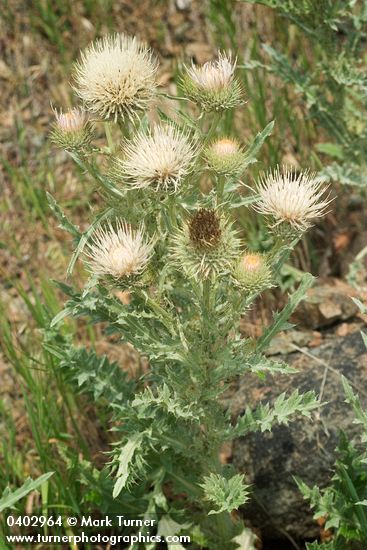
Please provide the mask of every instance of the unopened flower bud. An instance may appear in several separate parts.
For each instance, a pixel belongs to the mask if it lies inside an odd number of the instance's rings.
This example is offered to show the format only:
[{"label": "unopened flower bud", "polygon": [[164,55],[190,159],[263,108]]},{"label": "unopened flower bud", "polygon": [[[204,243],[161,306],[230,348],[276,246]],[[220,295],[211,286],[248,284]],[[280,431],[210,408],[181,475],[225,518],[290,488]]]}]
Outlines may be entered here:
[{"label": "unopened flower bud", "polygon": [[201,66],[197,66],[193,64],[190,68],[186,68],[186,73],[183,78],[183,87],[189,99],[198,104],[203,111],[221,111],[235,107],[243,103],[243,93],[241,85],[234,76],[236,62],[233,62],[231,57],[221,53],[216,61],[208,62]]},{"label": "unopened flower bud", "polygon": [[74,151],[84,151],[88,149],[94,134],[93,125],[86,113],[79,109],[75,108],[65,112],[59,112],[55,111],[55,121],[51,135],[51,140],[59,146],[67,150]]},{"label": "unopened flower bud", "polygon": [[229,138],[222,138],[211,143],[204,152],[205,159],[209,168],[220,175],[238,175],[242,170],[244,163],[244,154],[237,140]]},{"label": "unopened flower bud", "polygon": [[261,291],[271,286],[272,275],[271,270],[264,255],[259,253],[253,253],[245,252],[237,263],[235,270],[234,275],[239,284],[249,291]]}]

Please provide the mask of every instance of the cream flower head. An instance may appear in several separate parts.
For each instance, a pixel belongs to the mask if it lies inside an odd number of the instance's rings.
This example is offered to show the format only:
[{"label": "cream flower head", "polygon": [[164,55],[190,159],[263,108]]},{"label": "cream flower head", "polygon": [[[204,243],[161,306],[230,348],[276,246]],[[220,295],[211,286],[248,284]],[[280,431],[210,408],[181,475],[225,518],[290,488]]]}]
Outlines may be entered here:
[{"label": "cream flower head", "polygon": [[123,148],[123,158],[116,161],[113,171],[113,176],[134,188],[144,188],[153,187],[155,190],[173,192],[177,191],[185,177],[191,172],[197,152],[197,144],[190,136],[172,125],[163,126],[158,125],[148,132],[139,132],[130,142],[126,142]]},{"label": "cream flower head", "polygon": [[156,86],[155,76],[157,69],[157,62],[148,47],[142,44],[134,37],[130,37],[124,34],[115,34],[97,40],[81,53],[81,59],[75,66],[75,90],[84,103],[86,108],[103,119],[112,119],[116,121],[119,117],[134,118],[138,112],[146,109],[154,94]]},{"label": "cream flower head", "polygon": [[219,156],[230,156],[239,152],[240,148],[238,141],[234,139],[228,138],[221,138],[212,143],[211,148],[214,153]]},{"label": "cream flower head", "polygon": [[89,260],[89,264],[93,273],[99,276],[111,276],[115,279],[121,279],[140,274],[146,266],[152,254],[153,246],[152,241],[148,242],[144,236],[144,230],[142,225],[136,230],[132,230],[131,226],[122,220],[117,220],[115,228],[111,223],[104,227],[99,227],[92,236],[92,243],[88,245],[87,251],[85,253]]},{"label": "cream flower head", "polygon": [[219,91],[229,86],[233,81],[235,66],[235,62],[232,62],[231,55],[226,56],[225,54],[219,53],[218,60],[208,62],[200,66],[196,66],[193,64],[187,71],[188,75],[195,84],[200,88],[207,91]]},{"label": "cream flower head", "polygon": [[281,172],[279,167],[274,171],[262,176],[257,187],[259,198],[258,202],[254,204],[254,209],[262,214],[270,216],[274,219],[273,228],[283,223],[288,224],[297,231],[306,231],[312,224],[312,220],[325,214],[326,209],[331,201],[328,197],[324,199],[322,198],[325,192],[325,188],[321,179],[317,178],[316,174],[307,171],[298,173],[292,168],[283,168]]},{"label": "cream flower head", "polygon": [[240,83],[235,79],[234,74],[236,66],[236,60],[232,62],[232,56],[220,52],[217,60],[208,62],[201,66],[193,65],[186,69],[186,73],[183,79],[183,85],[186,93],[189,98],[196,103],[205,111],[218,111],[235,107],[243,102],[243,92]]}]

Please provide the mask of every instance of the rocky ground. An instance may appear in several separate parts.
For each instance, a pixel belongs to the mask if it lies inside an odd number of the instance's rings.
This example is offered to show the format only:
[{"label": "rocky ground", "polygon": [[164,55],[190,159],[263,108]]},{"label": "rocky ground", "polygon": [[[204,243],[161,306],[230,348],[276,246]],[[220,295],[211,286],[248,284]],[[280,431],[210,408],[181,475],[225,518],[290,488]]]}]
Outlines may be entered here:
[{"label": "rocky ground", "polygon": [[268,353],[272,357],[283,360],[296,369],[296,373],[292,375],[268,376],[263,381],[254,375],[243,377],[230,399],[232,412],[234,419],[247,408],[254,409],[260,403],[271,403],[283,392],[291,392],[297,389],[301,392],[314,390],[319,397],[321,407],[312,415],[312,420],[302,417],[296,418],[287,425],[276,426],[271,432],[251,434],[236,441],[229,455],[236,468],[245,473],[249,483],[253,483],[254,497],[242,512],[254,528],[258,528],[264,538],[270,541],[285,540],[301,541],[327,535],[323,529],[323,522],[314,520],[309,507],[296,487],[294,476],[299,477],[310,486],[326,486],[332,475],[332,469],[336,459],[336,449],[342,431],[351,439],[358,439],[359,427],[353,423],[354,417],[351,407],[346,404],[340,377],[344,375],[360,398],[363,405],[367,407],[367,353],[360,331],[365,329],[367,321],[350,298],[357,292],[341,281],[329,281],[324,284],[320,283],[309,291],[307,299],[301,305],[292,320],[299,321],[296,329],[281,334],[274,339]]}]

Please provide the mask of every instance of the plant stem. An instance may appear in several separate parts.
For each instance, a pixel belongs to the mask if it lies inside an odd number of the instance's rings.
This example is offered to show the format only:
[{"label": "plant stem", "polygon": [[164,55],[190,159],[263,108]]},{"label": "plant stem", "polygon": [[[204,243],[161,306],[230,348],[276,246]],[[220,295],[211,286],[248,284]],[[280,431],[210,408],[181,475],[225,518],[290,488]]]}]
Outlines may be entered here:
[{"label": "plant stem", "polygon": [[104,125],[106,137],[109,149],[111,154],[114,154],[115,150],[115,145],[112,137],[111,126],[109,122],[105,122]]},{"label": "plant stem", "polygon": [[146,293],[136,288],[135,293],[150,309],[156,313],[158,317],[172,335],[175,333],[174,328],[174,320],[168,312],[162,307],[152,298]]},{"label": "plant stem", "polygon": [[203,340],[208,357],[209,361],[211,357],[211,345],[210,338],[212,321],[211,308],[212,304],[211,303],[212,297],[211,292],[212,286],[212,282],[210,278],[206,278],[202,283],[202,334]]},{"label": "plant stem", "polygon": [[170,226],[169,230],[173,231],[176,229],[177,225],[177,205],[174,197],[170,198],[169,197],[168,210],[168,218]]},{"label": "plant stem", "polygon": [[107,192],[120,200],[125,197],[125,194],[120,191],[98,171],[92,163],[88,162],[85,158],[83,159],[78,155],[74,153],[70,152],[69,154],[73,159],[76,164],[84,171],[90,174]]},{"label": "plant stem", "polygon": [[129,140],[131,136],[131,131],[128,120],[126,121],[119,119],[118,122],[119,127],[122,135],[125,140]]},{"label": "plant stem", "polygon": [[214,135],[217,129],[217,127],[221,118],[222,114],[221,112],[215,112],[213,116],[211,123],[205,137],[203,141],[203,146],[210,142]]},{"label": "plant stem", "polygon": [[218,176],[217,181],[217,197],[219,204],[222,200],[224,195],[224,192],[226,180],[225,176]]}]

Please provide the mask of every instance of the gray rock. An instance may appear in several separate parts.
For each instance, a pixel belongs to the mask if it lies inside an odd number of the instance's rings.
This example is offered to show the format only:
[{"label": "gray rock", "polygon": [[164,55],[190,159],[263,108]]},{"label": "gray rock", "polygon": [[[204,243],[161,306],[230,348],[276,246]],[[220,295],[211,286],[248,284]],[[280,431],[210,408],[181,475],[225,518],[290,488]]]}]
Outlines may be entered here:
[{"label": "gray rock", "polygon": [[255,376],[245,377],[232,399],[232,409],[234,417],[242,413],[247,406],[255,409],[260,402],[273,402],[280,393],[293,391],[298,388],[300,392],[315,390],[318,395],[322,392],[322,401],[328,403],[315,412],[312,419],[297,417],[287,426],[275,426],[272,432],[250,434],[234,442],[232,459],[236,468],[246,474],[246,481],[253,484],[253,499],[243,510],[243,515],[267,537],[278,537],[286,532],[295,538],[316,537],[320,529],[313,519],[311,511],[294,483],[293,476],[298,476],[310,485],[326,486],[331,477],[340,430],[345,431],[351,439],[359,433],[359,428],[353,422],[353,412],[345,402],[340,376],[345,375],[359,394],[363,405],[367,405],[366,393],[367,367],[367,354],[359,332],[355,332],[343,338],[332,338],[320,347],[305,351],[309,354],[295,353],[281,358],[297,369],[297,375],[269,377],[264,381]]},{"label": "gray rock", "polygon": [[351,300],[351,296],[356,296],[356,291],[352,287],[340,280],[333,280],[331,284],[319,284],[308,290],[306,296],[292,317],[292,320],[300,324],[304,327],[315,329],[328,327],[338,322],[350,319],[358,313],[358,308],[355,303]]}]

